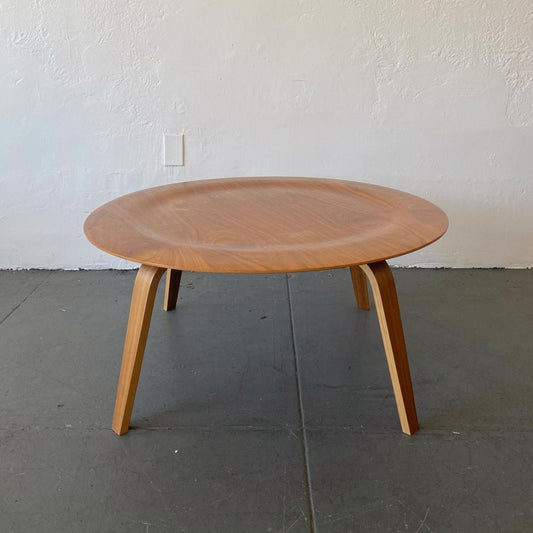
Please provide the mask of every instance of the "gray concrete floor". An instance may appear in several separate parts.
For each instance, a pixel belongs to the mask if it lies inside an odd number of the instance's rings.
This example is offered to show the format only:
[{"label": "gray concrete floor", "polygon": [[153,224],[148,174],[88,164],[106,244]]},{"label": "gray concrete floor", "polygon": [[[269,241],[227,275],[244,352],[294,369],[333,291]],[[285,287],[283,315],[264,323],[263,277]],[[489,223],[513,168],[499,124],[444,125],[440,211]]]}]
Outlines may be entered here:
[{"label": "gray concrete floor", "polygon": [[471,270],[395,270],[421,428],[413,438],[401,434],[374,309],[367,313],[356,308],[347,270],[283,276],[227,276],[184,273],[178,311],[164,313],[159,293],[129,434],[119,438],[109,429],[134,272],[0,272],[0,532],[146,532],[169,531],[202,532],[533,532],[533,271]]}]

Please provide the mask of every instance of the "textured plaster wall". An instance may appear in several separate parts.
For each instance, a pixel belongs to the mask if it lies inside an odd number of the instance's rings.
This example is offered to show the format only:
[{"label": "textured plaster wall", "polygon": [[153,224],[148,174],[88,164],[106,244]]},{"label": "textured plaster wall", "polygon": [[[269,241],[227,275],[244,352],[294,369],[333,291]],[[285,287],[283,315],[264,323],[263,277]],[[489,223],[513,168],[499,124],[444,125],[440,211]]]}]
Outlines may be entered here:
[{"label": "textured plaster wall", "polygon": [[[393,262],[402,265],[489,266],[533,266],[533,3],[529,0],[186,0],[0,0],[0,268],[37,267],[66,268],[123,267],[128,264],[98,251],[86,242],[81,231],[84,218],[98,205],[128,191],[168,182],[232,175],[310,175],[362,180],[399,188],[432,200],[447,211],[452,222],[448,235],[433,246]],[[162,167],[162,133],[185,133],[185,167]]]}]

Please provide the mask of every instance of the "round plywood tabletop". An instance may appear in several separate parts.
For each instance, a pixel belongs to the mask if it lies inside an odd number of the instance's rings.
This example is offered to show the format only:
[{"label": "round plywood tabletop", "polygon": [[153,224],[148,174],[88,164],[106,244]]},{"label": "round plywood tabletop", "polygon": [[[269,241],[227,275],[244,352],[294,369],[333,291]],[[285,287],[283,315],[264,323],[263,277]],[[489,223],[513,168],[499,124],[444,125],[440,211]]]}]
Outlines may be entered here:
[{"label": "round plywood tabletop", "polygon": [[445,213],[433,204],[420,198],[397,190],[369,184],[333,179],[263,177],[259,178],[225,178],[179,183],[142,190],[116,199],[95,210],[86,221],[84,229],[89,241],[106,252],[138,263],[180,270],[238,273],[267,273],[318,270],[370,263],[406,254],[432,243],[445,233],[449,222]]}]

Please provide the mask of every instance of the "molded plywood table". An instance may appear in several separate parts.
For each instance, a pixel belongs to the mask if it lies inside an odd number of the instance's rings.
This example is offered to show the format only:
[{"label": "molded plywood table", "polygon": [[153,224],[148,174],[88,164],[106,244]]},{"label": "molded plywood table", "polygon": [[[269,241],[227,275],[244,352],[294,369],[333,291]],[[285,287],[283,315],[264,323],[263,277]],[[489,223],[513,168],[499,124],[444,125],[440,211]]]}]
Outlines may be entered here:
[{"label": "molded plywood table", "polygon": [[418,423],[402,326],[393,276],[386,260],[421,248],[435,241],[445,233],[448,223],[447,217],[438,207],[418,197],[388,188],[355,182],[329,179],[264,177],[260,178],[229,178],[172,184],[140,191],[116,199],[95,210],[85,222],[86,237],[97,247],[109,253],[141,264],[134,284],[112,427],[117,434],[125,434],[128,430],[152,313],[157,286],[163,273],[167,271],[164,310],[173,310],[176,305],[182,270],[225,273],[267,273],[296,272],[349,267],[358,307],[369,309],[366,277],[372,288],[402,430],[409,435],[417,432]]}]

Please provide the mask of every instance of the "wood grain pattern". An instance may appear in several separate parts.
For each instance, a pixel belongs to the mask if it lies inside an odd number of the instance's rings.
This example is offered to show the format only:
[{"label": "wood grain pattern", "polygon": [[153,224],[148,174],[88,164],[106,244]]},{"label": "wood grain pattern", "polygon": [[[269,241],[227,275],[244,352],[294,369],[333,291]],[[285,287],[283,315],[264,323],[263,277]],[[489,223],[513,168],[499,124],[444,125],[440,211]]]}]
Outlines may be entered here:
[{"label": "wood grain pattern", "polygon": [[139,263],[177,270],[213,272],[256,273],[293,272],[345,267],[379,261],[414,251],[438,239],[447,230],[447,216],[438,207],[416,196],[380,186],[334,179],[265,177],[261,178],[230,178],[179,183],[144,190],[121,197],[100,207],[89,216],[84,227],[88,239],[96,246],[110,253]]},{"label": "wood grain pattern", "polygon": [[360,266],[368,278],[372,288],[390,374],[402,429],[405,434],[413,435],[419,428],[415,404],[404,336],[395,284],[391,270],[386,261]]},{"label": "wood grain pattern", "polygon": [[180,284],[182,275],[182,271],[180,270],[167,269],[164,300],[163,309],[166,311],[170,311],[175,309],[176,307],[179,291]]},{"label": "wood grain pattern", "polygon": [[152,313],[157,287],[160,279],[165,270],[157,267],[142,265],[137,274],[133,290],[120,374],[117,392],[112,428],[120,436],[128,431],[132,411],[144,354]]},{"label": "wood grain pattern", "polygon": [[355,297],[359,308],[365,310],[370,310],[370,305],[368,291],[367,278],[360,266],[351,266],[350,270]]},{"label": "wood grain pattern", "polygon": [[350,267],[355,295],[360,308],[369,309],[368,288],[363,273],[371,283],[402,429],[410,435],[419,429],[396,291],[392,274],[385,260],[422,248],[442,236],[448,227],[447,217],[438,207],[420,198],[395,190],[368,184],[330,179],[269,177],[265,178],[232,178],[173,184],[132,193],[105,204],[88,216],[84,228],[88,239],[96,246],[112,254],[141,264],[134,286],[112,428],[118,435],[127,432],[140,373],[157,286],[163,272],[167,270],[164,309],[169,310],[176,306],[182,270],[235,273],[270,273],[303,271]]}]

